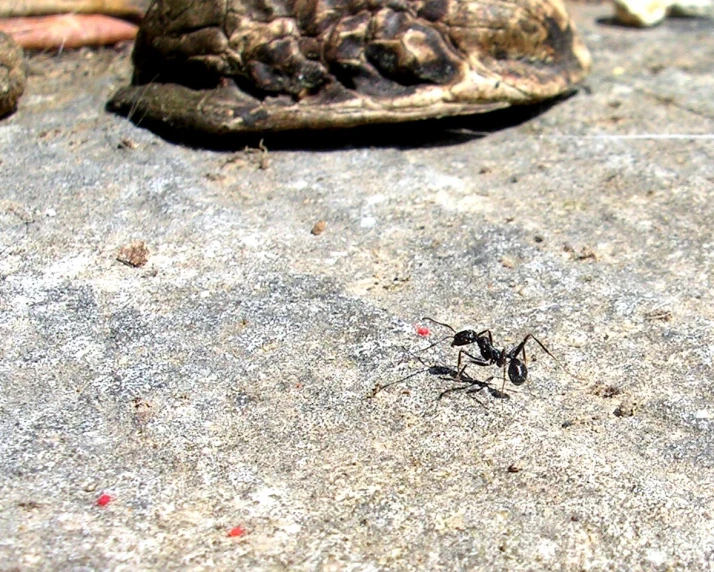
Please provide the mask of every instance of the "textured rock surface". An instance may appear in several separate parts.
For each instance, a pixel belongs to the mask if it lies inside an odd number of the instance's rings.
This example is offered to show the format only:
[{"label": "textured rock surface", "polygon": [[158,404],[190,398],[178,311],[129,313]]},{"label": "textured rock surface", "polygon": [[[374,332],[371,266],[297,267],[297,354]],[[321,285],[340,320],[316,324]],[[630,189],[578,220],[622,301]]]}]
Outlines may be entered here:
[{"label": "textured rock surface", "polygon": [[406,0],[395,2],[388,0],[269,0],[261,3],[244,0],[157,0],[148,11],[137,38],[132,85],[122,89],[111,99],[110,109],[172,127],[212,133],[322,129],[479,113],[514,104],[533,103],[565,93],[586,75],[591,59],[560,0]]},{"label": "textured rock surface", "polygon": [[[104,51],[32,57],[28,88],[17,113],[0,122],[0,561],[4,569],[307,570],[453,570],[710,569],[712,562],[714,499],[712,232],[714,180],[713,29],[704,21],[670,20],[647,32],[596,23],[610,15],[611,6],[570,7],[595,57],[589,89],[535,118],[481,138],[390,129],[371,137],[372,144],[308,150],[277,150],[277,138],[266,137],[267,151],[224,153],[181,148],[102,110],[107,96],[130,79],[129,54]],[[452,383],[424,373],[367,398],[376,383],[387,384],[423,367],[403,353],[428,344],[412,328],[426,314],[459,326],[491,327],[498,342],[509,345],[531,330],[584,381],[573,380],[540,351],[529,354],[530,381],[504,399],[478,394],[485,407],[462,393],[436,397]],[[148,262],[136,269],[115,260],[122,249],[141,240],[148,249]],[[455,353],[443,345],[423,355],[428,364],[454,365]],[[326,138],[306,137],[294,145],[326,145]],[[310,233],[319,220],[327,222],[318,237]],[[480,123],[456,123],[458,128],[484,129]],[[108,505],[96,506],[102,492],[111,496]],[[500,375],[493,367],[477,375]]]}]

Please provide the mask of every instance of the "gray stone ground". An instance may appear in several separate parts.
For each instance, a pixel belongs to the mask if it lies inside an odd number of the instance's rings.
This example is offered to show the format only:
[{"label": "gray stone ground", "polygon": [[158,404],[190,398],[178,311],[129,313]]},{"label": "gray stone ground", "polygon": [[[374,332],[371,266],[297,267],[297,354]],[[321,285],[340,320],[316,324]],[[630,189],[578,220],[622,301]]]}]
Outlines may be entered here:
[{"label": "gray stone ground", "polygon": [[[586,90],[524,123],[477,138],[442,135],[416,144],[280,150],[269,136],[267,162],[259,152],[219,152],[179,147],[102,110],[109,93],[129,78],[128,50],[34,56],[26,94],[16,115],[0,123],[0,436],[0,570],[467,570],[711,570],[714,566],[714,373],[712,368],[714,169],[714,23],[675,19],[654,30],[629,30],[598,22],[609,7],[571,6],[596,62]],[[532,330],[579,379],[569,376],[533,343],[529,382],[500,399],[488,392],[439,394],[454,382],[425,372],[368,397],[377,384],[386,385],[424,367],[401,348],[416,350],[444,333],[420,339],[413,328],[427,314],[461,327],[491,328],[498,343],[511,345]],[[147,265],[134,269],[115,260],[121,246],[143,239],[150,251]],[[446,344],[420,354],[428,365],[453,366],[456,353]],[[501,373],[495,367],[470,370],[480,378]],[[319,219],[327,222],[322,235],[309,232]],[[238,525],[247,533],[233,539],[226,533]],[[95,505],[102,492],[113,498],[105,507]],[[294,144],[317,144],[318,133]]]}]

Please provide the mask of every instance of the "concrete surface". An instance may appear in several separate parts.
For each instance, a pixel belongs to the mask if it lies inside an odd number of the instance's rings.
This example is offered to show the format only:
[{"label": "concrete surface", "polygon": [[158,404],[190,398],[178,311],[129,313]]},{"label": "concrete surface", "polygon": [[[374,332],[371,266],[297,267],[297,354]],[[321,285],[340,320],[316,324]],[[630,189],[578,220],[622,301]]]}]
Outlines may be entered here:
[{"label": "concrete surface", "polygon": [[[267,156],[258,151],[217,152],[177,146],[102,110],[106,99],[130,74],[127,49],[33,56],[28,87],[17,114],[0,123],[0,570],[711,570],[714,566],[714,374],[712,370],[714,170],[714,24],[705,20],[669,20],[653,31],[608,26],[609,6],[571,6],[596,62],[586,90],[527,121],[476,138],[462,132],[416,137],[420,127],[393,141],[386,132],[369,143],[325,145],[318,133],[290,145],[266,139]],[[533,331],[579,380],[570,376],[534,344],[528,346],[530,380],[501,399],[489,392],[440,394],[454,382],[426,372],[371,393],[424,367],[411,354],[444,333],[421,339],[414,331],[428,315],[460,327],[491,328],[498,344],[511,346]],[[120,248],[143,240],[150,251],[144,267],[117,262]],[[457,353],[447,343],[419,354],[427,365],[454,366]],[[501,373],[492,367],[469,370],[480,378]],[[327,222],[321,235],[310,234],[319,219]]]}]

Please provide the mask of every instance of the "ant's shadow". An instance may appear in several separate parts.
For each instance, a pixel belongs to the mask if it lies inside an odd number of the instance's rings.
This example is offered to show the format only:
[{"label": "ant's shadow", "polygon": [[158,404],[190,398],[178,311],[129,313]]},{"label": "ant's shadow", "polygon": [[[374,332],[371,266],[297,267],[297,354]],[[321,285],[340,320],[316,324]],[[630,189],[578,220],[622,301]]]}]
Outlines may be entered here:
[{"label": "ant's shadow", "polygon": [[425,372],[431,375],[437,376],[442,380],[449,380],[460,385],[449,388],[441,392],[437,397],[437,401],[453,393],[462,392],[471,397],[476,398],[476,394],[484,390],[488,392],[493,398],[500,399],[510,399],[510,395],[503,391],[495,388],[490,383],[495,377],[490,377],[484,380],[480,380],[472,377],[462,371],[460,376],[456,369],[445,366],[430,366]]},{"label": "ant's shadow", "polygon": [[[492,386],[490,382],[494,380],[494,376],[483,380],[476,379],[462,371],[460,375],[456,369],[447,366],[435,365],[430,365],[393,382],[384,385],[378,384],[371,393],[370,397],[374,397],[378,393],[387,388],[406,381],[421,374],[427,374],[438,378],[443,381],[449,381],[459,384],[442,391],[437,397],[436,401],[441,401],[444,397],[453,393],[462,392],[474,399],[482,405],[485,405],[478,399],[477,394],[484,390],[490,394],[492,398],[501,399],[511,399],[509,394]],[[419,357],[418,359],[423,362]]]}]

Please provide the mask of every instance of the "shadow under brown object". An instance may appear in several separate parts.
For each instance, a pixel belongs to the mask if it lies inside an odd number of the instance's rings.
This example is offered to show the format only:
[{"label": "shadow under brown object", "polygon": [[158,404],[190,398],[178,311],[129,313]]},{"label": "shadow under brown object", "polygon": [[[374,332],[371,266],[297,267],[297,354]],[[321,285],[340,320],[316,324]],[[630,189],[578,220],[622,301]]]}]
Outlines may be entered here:
[{"label": "shadow under brown object", "polygon": [[8,36],[0,32],[0,118],[12,112],[16,109],[17,103],[24,90],[26,81],[22,49]]}]

